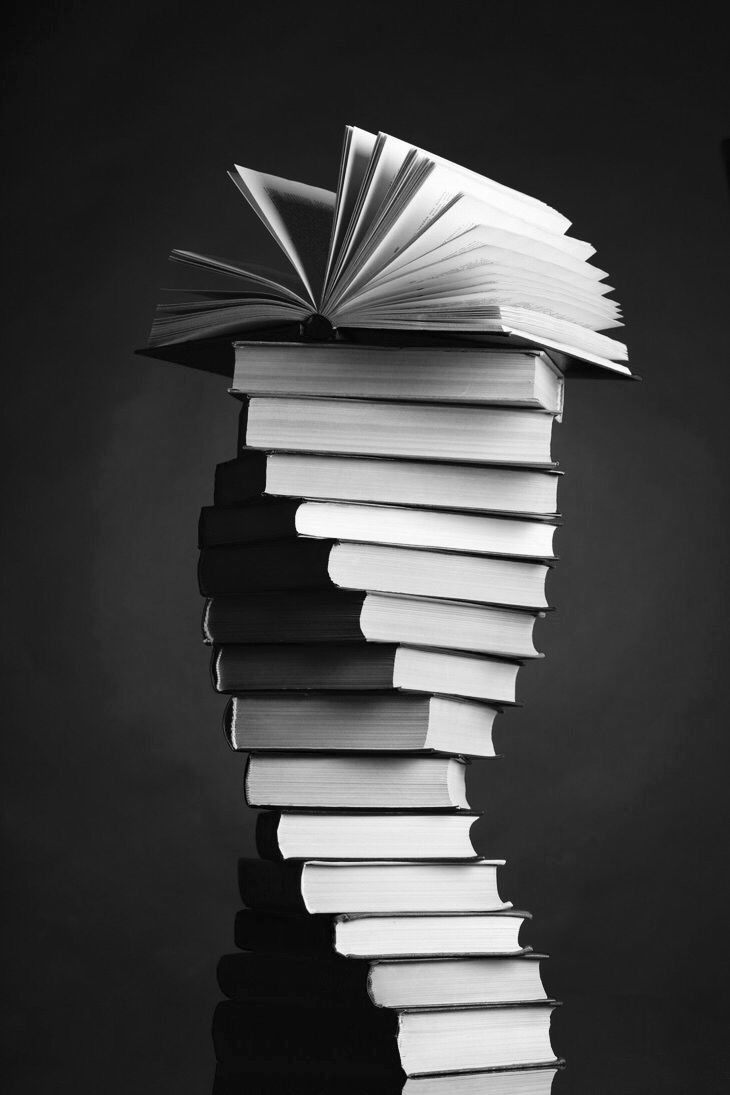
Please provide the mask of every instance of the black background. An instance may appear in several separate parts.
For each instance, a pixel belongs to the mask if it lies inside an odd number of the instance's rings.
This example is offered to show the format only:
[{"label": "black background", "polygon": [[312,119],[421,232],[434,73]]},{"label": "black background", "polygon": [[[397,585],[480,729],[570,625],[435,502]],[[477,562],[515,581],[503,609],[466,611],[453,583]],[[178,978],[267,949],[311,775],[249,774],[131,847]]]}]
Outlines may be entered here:
[{"label": "black background", "polygon": [[632,363],[644,384],[573,382],[555,447],[563,468],[561,558],[548,590],[559,611],[540,626],[546,660],[522,673],[524,709],[503,716],[498,739],[505,759],[474,768],[482,850],[509,859],[504,895],[536,913],[530,940],[551,953],[548,988],[568,1004],[555,1021],[555,1045],[571,1059],[561,1092],[720,1091],[726,1088],[725,1047],[728,733],[727,550],[728,372],[728,204],[719,143],[728,130],[723,29],[703,7],[548,4],[186,5],[162,3],[113,6],[71,3],[22,8],[10,29],[5,98],[4,302],[9,338],[3,356],[6,671],[4,689],[7,979],[2,995],[12,1091],[206,1092],[211,1076],[210,1022],[216,957],[231,946],[236,856],[252,851],[252,820],[241,802],[242,761],[226,751],[199,633],[195,540],[198,507],[210,500],[214,464],[234,454],[236,409],[221,378],[130,356],[145,337],[160,287],[174,283],[165,256],[173,245],[268,261],[271,246],[224,174],[233,162],[333,187],[344,123],[386,130],[551,203],[574,219],[574,234],[592,241],[625,309]]}]

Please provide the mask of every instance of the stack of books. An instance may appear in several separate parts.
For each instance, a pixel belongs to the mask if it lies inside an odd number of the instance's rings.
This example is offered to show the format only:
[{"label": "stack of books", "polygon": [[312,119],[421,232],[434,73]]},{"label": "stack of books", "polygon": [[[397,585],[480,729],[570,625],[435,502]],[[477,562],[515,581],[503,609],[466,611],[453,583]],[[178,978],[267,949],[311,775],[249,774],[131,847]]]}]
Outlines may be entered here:
[{"label": "stack of books", "polygon": [[[230,1000],[219,1007],[214,1024],[221,1062],[242,1057],[268,1073],[282,1055],[289,1065],[318,1055],[323,1069],[338,1060],[403,1069],[411,1092],[453,1091],[454,1074],[536,1068],[516,1091],[548,1091],[556,1063],[549,1037],[551,1007],[540,978],[540,960],[520,945],[520,929],[528,914],[514,910],[499,891],[499,861],[481,858],[470,837],[476,817],[466,789],[469,760],[494,756],[492,729],[499,712],[516,702],[519,669],[538,654],[533,641],[534,620],[548,608],[545,586],[554,551],[558,473],[551,461],[550,435],[562,407],[563,379],[541,351],[249,342],[237,344],[233,391],[246,397],[243,413],[246,447],[237,459],[218,468],[215,503],[200,514],[200,578],[215,688],[231,696],[224,725],[232,748],[249,754],[245,778],[246,802],[263,810],[258,825],[259,859],[242,861],[236,941],[246,951],[221,960],[219,984]],[[271,1016],[287,1003],[286,1036]],[[481,1075],[477,1091],[493,1091],[495,1077]]]},{"label": "stack of books", "polygon": [[337,194],[237,167],[233,180],[286,253],[295,274],[289,276],[189,252],[174,252],[177,260],[240,279],[244,291],[206,293],[161,307],[151,337],[153,352],[216,370],[234,335],[256,329],[257,337],[236,341],[232,393],[242,400],[240,451],[217,469],[214,504],[201,511],[199,574],[214,688],[230,696],[224,726],[231,749],[248,754],[244,797],[258,810],[258,858],[240,861],[241,910],[234,929],[238,952],[220,960],[219,983],[225,997],[214,1016],[217,1091],[403,1091],[410,1095],[548,1095],[559,1062],[550,1040],[551,1001],[540,978],[541,959],[522,944],[520,931],[529,914],[515,910],[500,889],[500,860],[484,857],[471,838],[477,814],[469,795],[469,764],[494,755],[494,720],[518,700],[517,676],[536,657],[534,622],[548,611],[559,476],[551,451],[552,428],[562,415],[565,373],[628,375],[625,347],[597,331],[621,322],[588,245],[564,235],[569,222],[543,204],[392,138],[347,127]]}]

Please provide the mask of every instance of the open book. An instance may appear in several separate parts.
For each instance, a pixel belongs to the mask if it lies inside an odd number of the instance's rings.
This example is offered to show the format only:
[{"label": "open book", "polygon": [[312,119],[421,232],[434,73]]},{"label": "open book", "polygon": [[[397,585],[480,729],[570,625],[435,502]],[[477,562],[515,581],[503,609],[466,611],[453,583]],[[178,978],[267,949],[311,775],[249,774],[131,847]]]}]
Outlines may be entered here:
[{"label": "open book", "polygon": [[589,244],[565,235],[570,222],[546,204],[388,135],[347,126],[336,193],[238,166],[229,175],[280,247],[291,268],[286,272],[175,249],[170,258],[197,268],[237,279],[238,290],[186,292],[179,301],[160,306],[151,330],[150,348],[244,333],[249,330],[303,324],[305,336],[324,340],[343,330],[413,331],[466,336],[505,336],[617,372],[628,373],[626,346],[599,332],[621,326],[621,313],[602,272],[588,261],[595,251]]}]

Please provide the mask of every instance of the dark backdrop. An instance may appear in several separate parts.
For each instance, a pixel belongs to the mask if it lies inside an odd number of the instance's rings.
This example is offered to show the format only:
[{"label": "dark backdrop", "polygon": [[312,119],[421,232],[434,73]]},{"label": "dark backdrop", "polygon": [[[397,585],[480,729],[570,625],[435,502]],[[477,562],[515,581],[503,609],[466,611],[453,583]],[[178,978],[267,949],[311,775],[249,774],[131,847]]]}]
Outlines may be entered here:
[{"label": "dark backdrop", "polygon": [[505,895],[536,913],[531,942],[551,952],[549,988],[569,1004],[555,1021],[556,1043],[572,1060],[561,1091],[721,1091],[728,1080],[718,1048],[728,1040],[724,1023],[728,749],[727,541],[727,196],[719,147],[727,128],[722,27],[679,6],[646,5],[631,16],[602,5],[544,4],[371,5],[129,4],[62,3],[22,9],[11,28],[5,114],[5,310],[9,335],[4,357],[5,462],[5,781],[8,980],[2,993],[13,1091],[206,1092],[212,1071],[208,1031],[217,956],[231,946],[236,856],[252,851],[252,818],[242,805],[242,761],[226,751],[200,637],[194,542],[198,506],[210,500],[214,464],[234,454],[236,409],[222,379],[131,356],[144,340],[160,286],[172,283],[165,256],[174,245],[267,260],[270,245],[223,172],[234,161],[323,185],[334,185],[343,124],[384,129],[541,198],[571,215],[576,235],[593,241],[625,308],[633,364],[644,384],[571,383],[556,446],[563,467],[561,560],[549,590],[559,611],[540,627],[546,661],[523,672],[525,708],[503,717],[499,736],[505,759],[473,771],[483,851],[510,859]]}]

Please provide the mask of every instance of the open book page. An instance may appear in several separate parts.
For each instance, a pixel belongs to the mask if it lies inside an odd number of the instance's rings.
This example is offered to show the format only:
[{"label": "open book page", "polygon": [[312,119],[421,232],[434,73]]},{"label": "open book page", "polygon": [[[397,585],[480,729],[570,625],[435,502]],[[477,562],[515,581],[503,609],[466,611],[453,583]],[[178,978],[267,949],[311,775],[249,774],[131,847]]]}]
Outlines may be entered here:
[{"label": "open book page", "polygon": [[629,374],[629,369],[615,364],[628,358],[625,345],[609,337],[545,313],[517,307],[498,307],[484,303],[478,304],[476,296],[457,306],[453,300],[432,301],[427,308],[412,306],[405,310],[382,308],[355,318],[343,316],[341,325],[368,328],[472,332],[484,335],[491,333],[511,333],[536,345],[556,349],[563,353]]},{"label": "open book page", "polygon": [[[547,232],[485,203],[466,196],[459,196],[454,202],[442,206],[441,210],[407,248],[393,257],[391,264],[396,265],[414,259],[469,231],[483,230],[508,232],[512,236],[528,241],[547,249],[555,256],[554,260],[584,271],[588,277],[593,269],[586,261],[595,253],[595,249],[589,244],[571,237]],[[602,271],[598,271],[599,279],[606,276]]]},{"label": "open book page", "polygon": [[628,360],[627,347],[622,343],[606,335],[586,329],[579,325],[557,319],[539,312],[533,312],[523,308],[503,307],[500,311],[503,323],[516,327],[529,322],[531,330],[539,330],[549,339],[560,339],[569,344],[583,348],[587,351],[619,361]]},{"label": "open book page", "polygon": [[351,253],[338,285],[329,297],[330,306],[345,293],[349,291],[354,282],[360,284],[367,279],[369,271],[380,268],[396,252],[414,237],[431,219],[435,218],[451,196],[447,194],[430,194],[426,191],[429,176],[433,170],[433,164],[420,153],[415,152],[406,159],[365,232],[358,247]]},{"label": "open book page", "polygon": [[332,230],[325,277],[325,285],[327,285],[336,257],[339,253],[354,212],[363,182],[366,176],[377,139],[375,135],[357,127],[347,126],[343,145]]},{"label": "open book page", "polygon": [[555,271],[562,272],[551,264],[541,263],[527,256],[496,248],[478,248],[443,260],[420,265],[416,270],[404,271],[401,275],[376,284],[366,283],[359,293],[349,294],[342,308],[347,310],[358,309],[380,301],[393,301],[410,297],[424,300],[431,296],[472,286],[478,288],[497,284],[505,287],[522,286],[526,292],[532,290],[546,292],[577,307],[581,306],[595,317],[591,327],[613,326],[620,319],[619,303],[605,297],[600,284],[583,281],[576,284],[577,278],[555,276]]},{"label": "open book page", "polygon": [[236,165],[234,171],[229,173],[232,179],[289,259],[300,278],[314,309],[321,297],[336,197],[331,191],[255,171]]},{"label": "open book page", "polygon": [[302,294],[301,282],[295,276],[255,264],[244,267],[235,261],[174,248],[170,255],[171,260],[219,274],[236,278],[260,289],[266,289],[295,303],[305,306],[309,303]]},{"label": "open book page", "polygon": [[415,309],[420,312],[425,308],[460,310],[466,307],[523,307],[583,326],[593,331],[622,326],[622,320],[600,314],[594,309],[539,283],[502,276],[495,276],[486,279],[445,286],[436,281],[421,293],[393,298],[389,296],[378,301],[347,308],[336,314],[337,324],[355,326],[375,313],[405,316]]},{"label": "open book page", "polygon": [[462,219],[458,209],[462,203],[461,199],[450,207],[414,241],[401,252],[391,257],[388,264],[368,278],[365,289],[378,287],[405,276],[410,276],[425,268],[463,256],[480,252],[483,260],[487,262],[490,251],[498,254],[509,253],[515,263],[530,262],[588,292],[602,295],[611,291],[611,287],[600,283],[606,276],[605,272],[582,260],[578,260],[545,243],[526,236],[489,225],[473,225],[473,218],[471,226],[452,234],[450,226],[456,224],[458,229],[462,229]]},{"label": "open book page", "polygon": [[364,179],[338,254],[334,257],[323,303],[326,308],[333,291],[345,267],[365,236],[391,186],[409,158],[415,155],[413,148],[404,142],[383,134],[378,134]]},{"label": "open book page", "polygon": [[241,294],[234,296],[209,293],[202,300],[181,302],[158,306],[148,340],[150,348],[200,339],[218,337],[264,326],[296,322],[305,319],[312,309],[281,300]]},{"label": "open book page", "polygon": [[431,178],[435,166],[419,152],[409,158],[383,200],[377,215],[372,221],[355,252],[351,253],[347,266],[342,272],[337,288],[332,291],[328,299],[329,307],[336,307],[341,300],[367,283],[373,274],[385,267],[418,236],[454,199],[453,193],[433,184]]},{"label": "open book page", "polygon": [[[410,174],[427,163],[429,170],[422,171],[418,186],[408,188],[408,181],[400,185],[401,195],[386,195],[377,218],[372,220],[363,239],[344,255],[358,286],[376,270],[382,267],[382,256],[396,254],[411,242],[454,201],[463,196],[469,196],[492,207],[501,216],[514,217],[525,225],[542,230],[551,235],[563,235],[571,223],[567,219],[543,203],[416,147],[407,164]],[[349,275],[346,280],[349,287],[355,287],[355,281]],[[400,180],[395,178],[391,190],[398,187]],[[333,305],[336,299],[333,293],[328,302]],[[394,138],[386,137],[386,142],[393,142]],[[591,253],[590,245],[582,245]]]},{"label": "open book page", "polygon": [[504,267],[494,266],[485,272],[482,268],[475,274],[467,269],[447,279],[436,273],[415,288],[375,292],[371,294],[363,294],[336,313],[338,322],[344,322],[341,316],[346,315],[349,323],[354,323],[353,316],[383,307],[402,309],[412,304],[425,307],[435,300],[455,299],[476,294],[485,302],[497,305],[511,304],[518,307],[529,300],[529,307],[544,310],[596,330],[607,329],[623,325],[618,308],[611,302],[578,299],[572,292],[544,279],[530,277],[529,273],[519,273]]},{"label": "open book page", "polygon": [[533,240],[544,248],[549,248],[556,256],[565,255],[569,263],[576,263],[579,269],[594,248],[565,236],[552,234],[473,199],[466,199],[451,189],[443,189],[443,178],[433,170],[420,179],[418,189],[404,208],[394,204],[390,218],[373,226],[372,235],[367,237],[341,277],[339,288],[329,296],[330,307],[338,305],[364,285],[398,269],[403,263],[412,262],[466,231],[485,226],[509,231],[515,236]]},{"label": "open book page", "polygon": [[570,222],[546,204],[389,135],[346,126],[336,193],[237,166],[230,176],[290,261],[291,273],[282,275],[268,268],[189,251],[174,251],[174,260],[236,280],[242,291],[199,294],[197,301],[161,307],[153,329],[153,342],[178,341],[290,323],[320,311],[329,322],[306,332],[309,338],[328,337],[334,327],[457,333],[478,339],[509,334],[606,367],[627,357],[624,345],[599,332],[622,326],[621,308],[611,297],[606,273],[588,262],[595,252],[590,244],[565,235]]},{"label": "open book page", "polygon": [[359,292],[347,295],[347,307],[358,304],[366,300],[403,292],[409,289],[416,291],[430,280],[437,277],[449,282],[467,272],[474,278],[481,276],[488,277],[494,272],[508,271],[514,274],[545,281],[585,302],[592,302],[610,312],[620,309],[616,301],[603,299],[610,290],[610,286],[580,278],[569,271],[518,252],[499,247],[479,246],[455,250],[446,257],[438,257],[446,245],[435,252],[436,258],[426,257],[420,263],[410,264],[388,277],[367,282]]},{"label": "open book page", "polygon": [[455,190],[491,205],[534,225],[556,234],[564,234],[570,227],[571,222],[559,212],[537,199],[492,180],[433,154],[427,153],[438,168],[445,181],[451,177],[451,185]]}]

